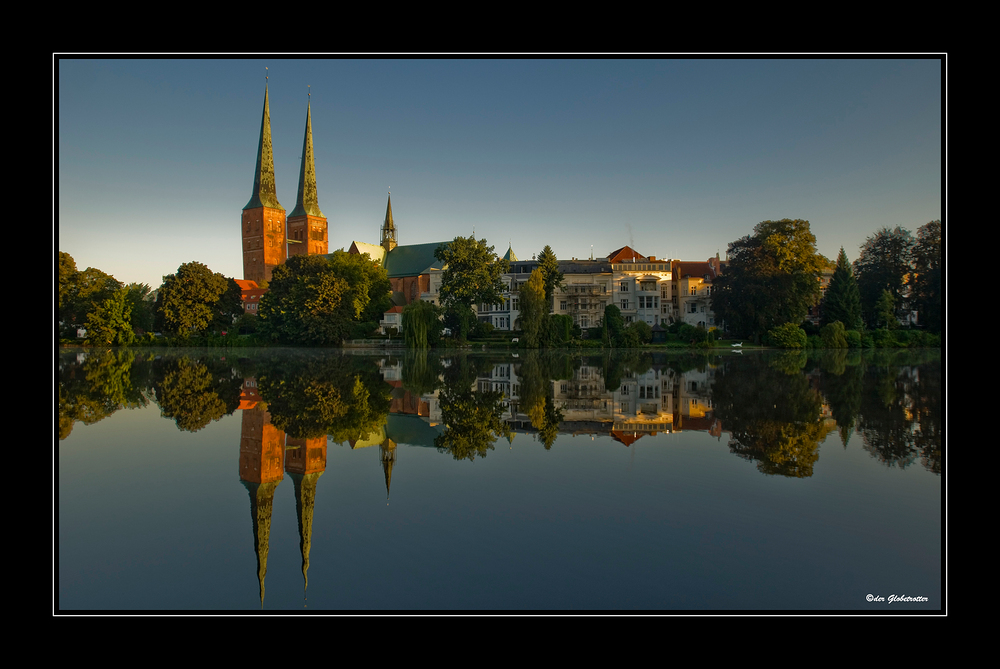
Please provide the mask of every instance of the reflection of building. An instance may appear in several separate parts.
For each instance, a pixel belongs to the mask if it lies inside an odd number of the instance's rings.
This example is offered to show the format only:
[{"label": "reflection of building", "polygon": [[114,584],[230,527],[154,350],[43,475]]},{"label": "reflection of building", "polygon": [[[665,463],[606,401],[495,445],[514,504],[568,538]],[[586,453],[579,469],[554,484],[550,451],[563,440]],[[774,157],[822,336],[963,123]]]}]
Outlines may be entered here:
[{"label": "reflection of building", "polygon": [[244,381],[240,402],[242,417],[239,466],[240,480],[249,492],[254,535],[254,548],[258,568],[257,573],[261,603],[263,605],[274,492],[283,479],[283,472],[288,472],[293,481],[302,560],[302,571],[305,587],[308,583],[308,571],[313,513],[317,482],[326,467],[326,437],[293,439],[271,424],[271,416],[260,400],[255,379],[249,378]]}]

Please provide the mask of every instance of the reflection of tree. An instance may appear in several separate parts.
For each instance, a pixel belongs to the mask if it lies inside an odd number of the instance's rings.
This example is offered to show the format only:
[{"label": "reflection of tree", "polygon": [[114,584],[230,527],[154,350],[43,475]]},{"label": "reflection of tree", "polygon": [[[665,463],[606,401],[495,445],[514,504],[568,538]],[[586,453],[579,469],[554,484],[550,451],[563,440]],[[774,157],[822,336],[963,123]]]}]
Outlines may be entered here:
[{"label": "reflection of tree", "polygon": [[312,438],[329,434],[338,444],[353,439],[365,438],[385,424],[391,400],[389,388],[382,379],[376,366],[367,360],[360,360],[339,354],[294,355],[290,353],[258,364],[258,388],[262,397],[268,404],[272,424],[294,438]]},{"label": "reflection of tree", "polygon": [[713,394],[716,415],[731,431],[730,450],[741,457],[757,462],[757,469],[765,474],[795,477],[810,477],[818,457],[818,446],[830,431],[821,419],[821,403],[819,394],[809,387],[808,379],[802,374],[789,374],[786,370],[793,366],[786,357],[762,355],[729,360],[717,371]]},{"label": "reflection of tree", "polygon": [[442,418],[446,428],[441,435],[435,438],[434,444],[440,450],[450,452],[456,460],[474,460],[476,456],[485,458],[487,450],[493,450],[493,444],[498,437],[512,438],[512,431],[502,417],[505,410],[503,405],[504,395],[498,391],[474,392],[470,390],[454,392],[447,389],[441,395]]},{"label": "reflection of tree", "polygon": [[496,362],[509,360],[506,356],[499,357],[493,356],[460,355],[452,358],[444,369],[444,387],[439,395],[445,431],[435,439],[434,445],[440,450],[450,452],[456,460],[466,459],[474,460],[476,456],[484,457],[498,437],[512,438],[513,432],[502,417],[504,413],[504,393],[497,391],[474,392],[473,388],[478,377],[491,371]]},{"label": "reflection of tree", "polygon": [[921,456],[921,462],[930,471],[939,475],[943,472],[941,419],[942,409],[941,367],[939,359],[936,363],[930,363],[919,368],[919,376],[912,393],[913,400],[912,409],[917,426],[915,437],[915,445]]},{"label": "reflection of tree", "polygon": [[820,359],[822,390],[830,407],[832,415],[837,424],[841,441],[845,448],[853,431],[859,415],[863,385],[864,367],[861,363],[860,351],[849,352],[843,349],[825,351]]},{"label": "reflection of tree", "polygon": [[913,427],[913,421],[909,415],[907,394],[908,377],[912,368],[898,366],[896,356],[878,356],[865,372],[858,428],[863,437],[864,447],[873,457],[890,467],[895,465],[904,468],[913,462],[918,455]]},{"label": "reflection of tree", "polygon": [[146,406],[149,401],[148,364],[134,352],[124,349],[92,351],[81,364],[73,358],[60,358],[57,398],[59,429],[59,439],[68,437],[76,420],[90,425],[123,408],[134,408]]},{"label": "reflection of tree", "polygon": [[194,432],[203,428],[211,422],[231,413],[238,408],[242,379],[232,373],[231,367],[216,359],[194,360],[185,356],[163,361],[156,371],[156,380],[153,386],[162,416],[174,419],[179,429]]},{"label": "reflection of tree", "polygon": [[402,366],[402,373],[403,387],[415,395],[432,394],[440,385],[441,364],[437,357],[429,354],[425,348],[415,350],[407,350],[403,357]]},{"label": "reflection of tree", "polygon": [[555,406],[551,381],[561,378],[572,378],[572,363],[566,354],[528,351],[519,369],[520,385],[520,400],[521,410],[529,416],[532,426],[538,430],[538,437],[547,451],[554,444],[563,418],[563,412]]}]

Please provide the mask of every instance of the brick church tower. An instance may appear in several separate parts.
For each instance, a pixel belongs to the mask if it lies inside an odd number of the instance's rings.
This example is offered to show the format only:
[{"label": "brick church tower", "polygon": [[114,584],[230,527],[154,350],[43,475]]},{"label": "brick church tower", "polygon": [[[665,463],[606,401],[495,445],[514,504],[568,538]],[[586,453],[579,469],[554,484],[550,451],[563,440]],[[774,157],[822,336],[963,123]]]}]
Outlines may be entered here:
[{"label": "brick church tower", "polygon": [[288,232],[288,255],[324,255],[328,253],[328,232],[327,221],[319,207],[315,172],[311,123],[311,105],[307,105],[307,114],[301,161],[296,206],[287,218]]},{"label": "brick church tower", "polygon": [[277,200],[271,137],[267,86],[265,92],[260,135],[252,195],[249,201],[243,209],[241,222],[244,272],[244,279],[257,282],[270,281],[273,269],[286,260],[286,231],[285,210]]}]

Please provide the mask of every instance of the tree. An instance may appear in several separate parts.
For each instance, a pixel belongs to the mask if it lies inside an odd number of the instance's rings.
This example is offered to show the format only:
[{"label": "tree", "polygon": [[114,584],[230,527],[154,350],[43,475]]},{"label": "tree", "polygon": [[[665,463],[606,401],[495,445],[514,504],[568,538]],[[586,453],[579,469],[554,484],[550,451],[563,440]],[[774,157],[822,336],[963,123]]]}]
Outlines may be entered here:
[{"label": "tree", "polygon": [[154,318],[154,303],[155,297],[148,284],[130,283],[126,288],[128,302],[131,308],[131,322],[133,330],[152,331]]},{"label": "tree", "polygon": [[524,346],[528,348],[537,348],[541,345],[543,332],[548,311],[546,304],[546,298],[543,272],[539,268],[533,270],[528,280],[520,287],[519,298],[520,315],[519,320],[519,327],[523,334]]},{"label": "tree", "polygon": [[895,307],[896,303],[891,293],[887,290],[883,290],[875,306],[875,316],[874,327],[888,329],[895,327],[898,322],[895,316]]},{"label": "tree", "polygon": [[625,322],[622,316],[619,308],[610,304],[605,307],[602,323],[602,339],[605,345],[611,347],[620,347],[624,346],[625,342],[624,334],[625,330]]},{"label": "tree", "polygon": [[440,246],[435,252],[435,257],[448,265],[443,274],[440,292],[442,303],[448,313],[453,315],[461,338],[466,337],[470,323],[469,315],[474,313],[473,304],[501,304],[505,286],[501,278],[508,270],[510,263],[497,257],[492,246],[487,246],[486,239],[456,237],[451,244]]},{"label": "tree", "polygon": [[59,265],[59,319],[67,326],[75,330],[75,326],[84,324],[92,311],[114,296],[122,288],[122,284],[109,275],[95,268],[89,267],[83,271],[76,271],[75,262],[69,254],[60,252]]},{"label": "tree", "polygon": [[917,240],[912,252],[913,266],[912,294],[918,313],[919,323],[932,332],[940,332],[942,328],[942,273],[941,220],[934,220],[920,227],[917,232]]},{"label": "tree", "polygon": [[261,299],[258,316],[262,333],[281,343],[325,346],[338,345],[350,334],[351,326],[363,308],[358,302],[357,290],[353,295],[349,282],[335,274],[331,263],[321,256],[300,255],[289,258],[287,262],[274,268],[269,290]]},{"label": "tree", "polygon": [[356,320],[365,323],[377,323],[382,317],[385,311],[392,306],[391,295],[391,285],[386,270],[379,263],[373,262],[366,254],[352,254],[339,249],[328,257],[333,274],[345,280],[351,289],[348,297]]},{"label": "tree", "polygon": [[842,246],[834,273],[826,292],[822,308],[822,321],[824,325],[839,321],[849,330],[860,330],[862,326],[860,294],[852,269]]},{"label": "tree", "polygon": [[135,338],[131,322],[132,306],[129,301],[129,290],[122,288],[91,310],[86,321],[87,339],[91,344],[117,346],[127,346],[133,343]]},{"label": "tree", "polygon": [[729,330],[758,341],[764,333],[785,323],[799,323],[804,319],[810,306],[816,303],[820,293],[818,276],[827,261],[815,251],[815,237],[810,231],[808,221],[784,219],[779,221],[764,221],[754,227],[754,233],[729,244],[727,270],[713,282],[712,306],[717,318],[723,320]]},{"label": "tree", "polygon": [[854,270],[860,294],[863,318],[869,327],[877,327],[879,316],[876,306],[881,299],[883,291],[888,291],[892,298],[895,310],[903,304],[906,280],[911,270],[911,252],[914,244],[911,234],[903,228],[897,227],[893,230],[884,227],[868,238],[862,247],[860,256],[854,263]]},{"label": "tree", "polygon": [[440,309],[432,304],[423,300],[416,300],[402,309],[402,329],[407,347],[411,349],[426,349],[432,343],[439,339],[441,330]]},{"label": "tree", "polygon": [[163,328],[183,337],[189,336],[192,331],[200,333],[206,331],[216,318],[217,306],[230,287],[230,280],[219,273],[214,273],[204,264],[197,262],[191,262],[180,265],[176,273],[165,276],[157,295],[158,309],[163,317]]},{"label": "tree", "polygon": [[546,245],[538,257],[539,264],[538,269],[542,272],[546,304],[546,313],[551,312],[553,307],[553,299],[556,289],[562,285],[563,273],[559,270],[558,261],[556,255],[549,245]]}]

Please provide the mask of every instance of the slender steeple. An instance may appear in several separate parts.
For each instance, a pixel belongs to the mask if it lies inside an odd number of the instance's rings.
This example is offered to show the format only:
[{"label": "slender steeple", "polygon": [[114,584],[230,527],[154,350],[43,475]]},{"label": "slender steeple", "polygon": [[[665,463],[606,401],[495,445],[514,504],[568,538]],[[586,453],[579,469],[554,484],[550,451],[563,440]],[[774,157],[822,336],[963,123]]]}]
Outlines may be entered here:
[{"label": "slender steeple", "polygon": [[394,226],[391,207],[391,192],[388,197],[386,213],[381,233],[381,244],[387,253],[397,246],[396,230]]},{"label": "slender steeple", "polygon": [[322,255],[328,253],[328,225],[327,220],[319,207],[314,158],[311,119],[311,101],[307,106],[307,112],[301,159],[296,205],[288,217],[288,255]]},{"label": "slender steeple", "polygon": [[277,200],[270,126],[268,88],[266,83],[261,126],[252,194],[241,215],[241,225],[244,279],[259,283],[270,280],[274,268],[285,262],[287,254],[285,210]]},{"label": "slender steeple", "polygon": [[289,215],[291,217],[307,215],[319,217],[325,217],[319,207],[315,171],[311,122],[311,104],[308,104],[305,131],[302,152],[296,206]]},{"label": "slender steeple", "polygon": [[268,90],[266,85],[265,93],[253,188],[251,197],[244,209],[267,207],[275,209],[283,209],[277,199],[270,125]]}]

